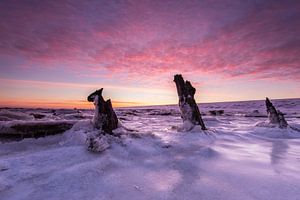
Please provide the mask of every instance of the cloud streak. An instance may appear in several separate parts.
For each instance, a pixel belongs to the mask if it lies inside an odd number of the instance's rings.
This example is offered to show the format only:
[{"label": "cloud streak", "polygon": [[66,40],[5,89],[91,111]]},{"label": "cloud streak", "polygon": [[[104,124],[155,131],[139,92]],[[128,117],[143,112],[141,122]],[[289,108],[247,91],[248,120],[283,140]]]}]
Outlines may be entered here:
[{"label": "cloud streak", "polygon": [[1,42],[0,49],[1,53],[17,55],[24,57],[28,65],[38,64],[42,67],[51,67],[58,63],[62,64],[71,70],[85,71],[92,74],[94,69],[106,69],[113,73],[120,73],[127,72],[133,75],[140,76],[148,73],[155,74],[167,73],[182,70],[195,70],[199,72],[217,72],[229,76],[247,75],[262,78],[269,74],[279,79],[282,71],[290,71],[285,74],[288,78],[299,79],[300,29],[300,3],[296,1],[266,1],[259,3],[241,3],[245,1],[226,1],[219,3],[209,1],[201,3],[194,1],[171,2],[162,3],[158,1],[118,1],[114,2],[102,1],[38,1],[31,3],[24,1],[3,1],[1,7]]}]

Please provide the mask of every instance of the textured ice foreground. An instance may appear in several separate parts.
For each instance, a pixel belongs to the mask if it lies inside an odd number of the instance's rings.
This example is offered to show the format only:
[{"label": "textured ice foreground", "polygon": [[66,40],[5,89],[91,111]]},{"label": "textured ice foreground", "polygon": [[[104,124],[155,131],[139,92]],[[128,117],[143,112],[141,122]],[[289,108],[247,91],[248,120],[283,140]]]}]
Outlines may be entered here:
[{"label": "textured ice foreground", "polygon": [[[29,199],[33,200],[48,199],[151,199],[289,199],[300,199],[300,133],[291,129],[286,130],[256,126],[261,122],[265,121],[265,109],[262,102],[252,102],[207,104],[201,105],[200,109],[207,115],[203,117],[206,124],[209,129],[205,134],[196,128],[191,132],[177,132],[182,123],[176,106],[155,107],[140,109],[122,109],[117,112],[124,126],[135,130],[134,134],[141,134],[141,139],[125,135],[121,141],[114,142],[111,147],[101,154],[97,154],[86,151],[84,144],[85,134],[93,131],[89,122],[90,112],[86,111],[82,113],[84,119],[64,134],[35,139],[25,139],[21,141],[0,144],[0,200]],[[286,119],[290,125],[300,128],[300,100],[286,100],[286,102],[278,101],[273,102],[281,110],[287,114]],[[218,116],[208,115],[208,110],[224,109],[224,115]],[[74,119],[74,114],[65,111],[55,117]],[[14,114],[21,117],[23,121],[31,118],[21,114]],[[14,116],[11,112],[4,111],[5,115]],[[55,120],[52,116],[47,114],[46,119]],[[18,111],[28,113],[28,110]]]}]

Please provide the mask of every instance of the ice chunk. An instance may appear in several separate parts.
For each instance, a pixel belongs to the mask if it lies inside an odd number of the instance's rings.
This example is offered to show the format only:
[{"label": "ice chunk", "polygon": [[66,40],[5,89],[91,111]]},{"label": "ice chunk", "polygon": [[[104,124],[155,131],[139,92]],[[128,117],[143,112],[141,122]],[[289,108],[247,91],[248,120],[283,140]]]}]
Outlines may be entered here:
[{"label": "ice chunk", "polygon": [[97,136],[97,137],[93,135],[89,135],[86,140],[87,149],[90,151],[95,152],[102,152],[108,148],[110,147],[110,146],[107,139],[106,135],[101,135]]}]

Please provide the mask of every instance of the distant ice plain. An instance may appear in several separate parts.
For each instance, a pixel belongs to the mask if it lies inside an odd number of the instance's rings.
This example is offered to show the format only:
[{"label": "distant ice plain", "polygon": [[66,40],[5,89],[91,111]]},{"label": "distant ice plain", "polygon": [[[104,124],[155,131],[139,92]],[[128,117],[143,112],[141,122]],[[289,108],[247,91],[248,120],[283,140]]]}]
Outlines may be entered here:
[{"label": "distant ice plain", "polygon": [[[54,116],[51,110],[39,109],[0,109],[0,129],[10,123],[30,122],[36,120],[48,121],[63,120],[79,120],[72,129],[62,134],[38,138],[29,138],[19,141],[0,144],[0,196],[3,200],[26,199],[36,200],[45,199],[138,199],[211,199],[284,199],[295,200],[300,198],[300,133],[292,129],[282,129],[256,126],[261,122],[266,121],[266,110],[263,101],[199,104],[200,111],[204,114],[203,118],[209,130],[204,134],[198,127],[189,132],[179,132],[178,128],[182,125],[178,106],[154,106],[148,107],[116,109],[117,114],[123,125],[143,137],[139,138],[124,136],[121,143],[113,143],[111,147],[101,154],[87,152],[84,145],[85,134],[93,130],[89,121],[94,113],[90,110],[83,110],[79,112],[72,110],[57,110]],[[300,128],[300,99],[272,101],[276,107],[286,114],[286,119],[291,126]],[[209,113],[213,110],[224,110],[224,114],[215,116]],[[41,119],[34,119],[30,113],[39,113],[46,116]]]}]

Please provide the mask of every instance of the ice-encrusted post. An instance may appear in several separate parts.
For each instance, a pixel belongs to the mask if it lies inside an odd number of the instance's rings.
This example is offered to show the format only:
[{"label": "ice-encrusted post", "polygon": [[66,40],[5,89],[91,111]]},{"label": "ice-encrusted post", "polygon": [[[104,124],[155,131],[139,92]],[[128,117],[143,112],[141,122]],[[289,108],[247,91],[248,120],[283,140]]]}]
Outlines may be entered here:
[{"label": "ice-encrusted post", "polygon": [[118,127],[118,120],[117,116],[112,107],[111,100],[109,99],[105,101],[102,95],[103,88],[99,89],[101,90],[97,90],[93,93],[88,96],[87,100],[90,102],[94,102],[95,107],[95,111],[94,115],[93,122],[94,127],[101,130],[102,132],[110,134],[112,133],[112,131]]},{"label": "ice-encrusted post", "polygon": [[201,114],[194,98],[194,97],[196,90],[191,84],[189,81],[184,81],[184,80],[181,74],[178,74],[174,76],[174,81],[176,84],[177,91],[179,99],[179,107],[181,112],[181,116],[183,120],[183,122],[189,121],[190,122],[194,125],[200,125],[202,130],[206,130],[206,128],[201,116]]},{"label": "ice-encrusted post", "polygon": [[94,102],[95,107],[95,111],[93,119],[93,124],[94,128],[99,129],[99,133],[95,134],[91,134],[87,136],[86,141],[87,149],[90,151],[97,152],[101,152],[110,147],[107,137],[106,133],[109,134],[114,135],[113,130],[117,128],[118,128],[118,119],[116,114],[112,106],[110,99],[109,99],[105,101],[102,96],[103,87],[99,90],[97,90],[88,96],[87,100],[90,102]]},{"label": "ice-encrusted post", "polygon": [[101,90],[97,90],[88,96],[87,100],[90,102],[94,102],[95,107],[95,111],[93,119],[93,124],[94,128],[101,130],[96,134],[91,134],[87,136],[86,141],[87,149],[90,151],[97,152],[101,152],[110,147],[107,137],[106,133],[107,134],[114,135],[113,130],[117,128],[118,128],[118,120],[117,116],[112,107],[111,101],[110,99],[105,101],[102,95],[103,88],[99,89]]},{"label": "ice-encrusted post", "polygon": [[265,100],[268,115],[269,123],[274,124],[278,124],[280,128],[286,128],[288,125],[284,117],[283,113],[278,110],[278,112],[276,109],[268,98],[266,98],[266,102]]}]

